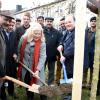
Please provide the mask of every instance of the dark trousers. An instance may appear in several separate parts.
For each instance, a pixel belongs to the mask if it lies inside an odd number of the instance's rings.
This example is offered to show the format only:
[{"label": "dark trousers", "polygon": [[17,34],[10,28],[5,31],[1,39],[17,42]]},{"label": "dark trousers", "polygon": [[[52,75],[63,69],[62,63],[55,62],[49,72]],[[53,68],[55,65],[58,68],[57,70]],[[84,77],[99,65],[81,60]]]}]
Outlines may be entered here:
[{"label": "dark trousers", "polygon": [[[6,62],[6,66],[5,64],[6,68],[5,66],[6,71],[6,75],[11,76],[9,77],[17,78],[17,63],[13,60],[15,59],[7,59]],[[8,82],[8,86],[7,90],[9,95],[12,96],[14,95],[14,83],[10,81],[6,81]]]},{"label": "dark trousers", "polygon": [[7,96],[6,95],[4,83],[3,84],[1,87],[0,92],[0,99],[3,100],[7,100]]},{"label": "dark trousers", "polygon": [[[12,96],[14,95],[14,83],[10,81],[6,81],[8,82],[8,85],[7,90],[9,95]],[[5,89],[4,82],[1,88],[0,95],[1,100],[6,100],[7,99]]]},{"label": "dark trousers", "polygon": [[55,66],[55,61],[46,61],[46,62],[45,66],[46,64],[48,68],[48,85],[52,84],[54,82],[54,78]]},{"label": "dark trousers", "polygon": [[14,83],[10,81],[8,81],[8,87],[7,91],[8,89],[8,94],[13,96],[14,94]]}]

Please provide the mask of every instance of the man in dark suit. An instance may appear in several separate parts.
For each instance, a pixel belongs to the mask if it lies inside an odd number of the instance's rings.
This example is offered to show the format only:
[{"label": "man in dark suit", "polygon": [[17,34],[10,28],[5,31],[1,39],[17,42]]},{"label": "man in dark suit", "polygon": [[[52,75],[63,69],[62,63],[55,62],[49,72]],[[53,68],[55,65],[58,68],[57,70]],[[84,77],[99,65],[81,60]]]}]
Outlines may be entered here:
[{"label": "man in dark suit", "polygon": [[[17,57],[17,52],[16,39],[14,31],[15,21],[13,18],[9,23],[8,27],[5,29],[4,38],[5,36],[6,48],[6,64],[5,62],[6,75],[16,78],[17,74],[16,76],[17,72],[17,65],[14,59],[14,57]],[[8,93],[9,95],[15,97],[16,99],[16,96],[14,90],[14,83],[10,81],[6,81],[8,82],[8,89],[7,87]]]},{"label": "man in dark suit", "polygon": [[[87,6],[93,13],[98,14],[98,9],[100,9],[100,0],[88,0],[87,5]],[[97,95],[100,95],[100,68],[99,70],[99,78],[97,88]]]},{"label": "man in dark suit", "polygon": [[56,30],[53,26],[53,24],[54,18],[50,17],[46,17],[45,19],[45,23],[46,25],[44,29],[44,33],[46,41],[46,54],[47,56],[46,63],[48,66],[48,71],[49,71],[48,75],[49,73],[48,78],[48,83],[49,85],[53,83],[54,82],[54,78],[55,64],[57,52],[57,47],[59,43],[61,36],[61,35],[58,30]]},{"label": "man in dark suit", "polygon": [[5,33],[4,28],[7,27],[10,20],[14,18],[7,12],[0,12],[0,73],[1,77],[0,75],[1,79],[0,83],[1,84],[0,90],[0,97],[2,100],[6,100],[7,98],[6,99],[6,94],[7,93],[3,92],[4,85],[2,85],[3,84],[3,80],[2,79],[4,79],[5,73],[5,68],[4,70],[5,63],[5,59],[6,49],[6,45],[5,41],[4,34]]}]

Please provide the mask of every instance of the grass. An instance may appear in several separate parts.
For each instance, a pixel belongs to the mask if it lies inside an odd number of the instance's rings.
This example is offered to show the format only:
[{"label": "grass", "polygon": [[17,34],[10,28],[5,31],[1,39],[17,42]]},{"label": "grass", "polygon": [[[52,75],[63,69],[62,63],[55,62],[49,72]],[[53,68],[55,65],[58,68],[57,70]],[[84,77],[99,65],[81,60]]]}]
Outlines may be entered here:
[{"label": "grass", "polygon": [[[82,94],[82,100],[89,100],[90,96],[90,90],[86,89],[83,89]],[[97,96],[96,100],[100,100],[100,96]]]}]

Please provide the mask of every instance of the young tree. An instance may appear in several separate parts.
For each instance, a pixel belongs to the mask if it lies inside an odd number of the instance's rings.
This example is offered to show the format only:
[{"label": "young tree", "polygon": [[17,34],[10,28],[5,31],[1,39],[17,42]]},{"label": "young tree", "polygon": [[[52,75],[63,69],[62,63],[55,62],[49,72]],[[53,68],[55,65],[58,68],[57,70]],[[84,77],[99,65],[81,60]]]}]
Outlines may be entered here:
[{"label": "young tree", "polygon": [[98,9],[98,15],[97,20],[96,33],[96,38],[95,42],[96,40],[95,44],[96,42],[95,46],[95,50],[94,63],[94,68],[93,77],[91,91],[90,96],[90,100],[96,100],[96,96],[97,86],[98,81],[99,71],[100,67],[99,69],[100,65],[100,34],[99,36],[100,32],[100,9]]}]

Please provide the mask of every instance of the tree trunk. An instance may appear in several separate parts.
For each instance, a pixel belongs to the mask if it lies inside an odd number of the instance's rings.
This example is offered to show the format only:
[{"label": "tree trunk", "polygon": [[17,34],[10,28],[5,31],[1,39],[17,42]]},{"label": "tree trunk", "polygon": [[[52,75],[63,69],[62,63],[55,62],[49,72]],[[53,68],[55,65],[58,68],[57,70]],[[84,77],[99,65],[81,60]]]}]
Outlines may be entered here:
[{"label": "tree trunk", "polygon": [[99,69],[100,61],[99,63],[100,59],[100,10],[99,8],[99,13],[97,17],[97,21],[96,32],[96,36],[95,40],[96,38],[95,43],[95,50],[94,63],[93,68],[94,66],[93,77],[92,84],[90,96],[90,100],[96,100],[96,96],[97,86],[99,73]]}]

